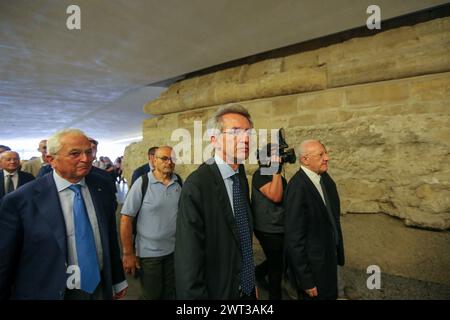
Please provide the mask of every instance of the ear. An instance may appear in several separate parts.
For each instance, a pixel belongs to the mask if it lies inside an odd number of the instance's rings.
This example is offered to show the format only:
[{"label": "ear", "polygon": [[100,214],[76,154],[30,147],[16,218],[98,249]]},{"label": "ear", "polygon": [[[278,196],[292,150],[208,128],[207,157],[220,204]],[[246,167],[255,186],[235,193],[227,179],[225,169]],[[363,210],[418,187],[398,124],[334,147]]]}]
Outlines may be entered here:
[{"label": "ear", "polygon": [[210,142],[213,147],[216,147],[217,145],[217,137],[213,135],[211,135],[210,138]]},{"label": "ear", "polygon": [[52,166],[53,168],[53,165],[52,165],[54,160],[55,160],[56,157],[52,155],[48,154],[47,153],[45,157],[47,161],[47,162],[51,164]]}]

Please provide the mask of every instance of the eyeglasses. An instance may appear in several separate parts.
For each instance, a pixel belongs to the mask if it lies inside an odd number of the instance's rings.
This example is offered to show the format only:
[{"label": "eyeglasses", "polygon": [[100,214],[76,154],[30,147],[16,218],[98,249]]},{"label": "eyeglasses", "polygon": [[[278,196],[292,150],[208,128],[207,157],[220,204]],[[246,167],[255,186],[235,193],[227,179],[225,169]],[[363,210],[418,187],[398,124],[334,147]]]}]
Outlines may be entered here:
[{"label": "eyeglasses", "polygon": [[[91,149],[83,151],[79,150],[73,150],[69,152],[66,156],[72,159],[77,159],[83,154],[85,154],[87,158],[88,157],[92,157],[93,155],[93,153]],[[59,151],[56,155],[60,155]]]},{"label": "eyeglasses", "polygon": [[164,156],[162,157],[157,156],[155,157],[163,161],[164,162],[172,161],[170,162],[175,163],[176,159],[174,158]]},{"label": "eyeglasses", "polygon": [[229,128],[231,129],[227,129],[223,131],[222,132],[222,133],[226,133],[231,135],[236,136],[251,135],[252,131],[252,129],[236,128]]}]

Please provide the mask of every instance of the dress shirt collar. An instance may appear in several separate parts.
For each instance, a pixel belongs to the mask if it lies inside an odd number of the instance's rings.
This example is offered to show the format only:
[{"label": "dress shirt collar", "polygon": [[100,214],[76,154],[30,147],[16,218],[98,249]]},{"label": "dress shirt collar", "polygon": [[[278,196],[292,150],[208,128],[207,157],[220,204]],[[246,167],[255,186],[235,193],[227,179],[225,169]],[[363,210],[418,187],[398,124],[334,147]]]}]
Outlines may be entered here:
[{"label": "dress shirt collar", "polygon": [[[57,174],[56,170],[53,170],[53,176],[58,192],[60,192],[64,190],[73,184],[73,183],[70,182],[61,177]],[[85,180],[84,176],[77,184],[79,184],[84,187],[86,186]]]},{"label": "dress shirt collar", "polygon": [[239,166],[238,169],[235,171],[233,170],[231,166],[224,161],[221,157],[216,154],[215,153],[214,159],[218,167],[222,177],[224,180],[231,177],[239,172]]},{"label": "dress shirt collar", "polygon": [[302,165],[301,168],[306,174],[310,179],[311,180],[314,182],[320,183],[321,176],[316,173],[313,171],[309,169]]},{"label": "dress shirt collar", "polygon": [[17,174],[17,170],[12,172],[12,173],[9,172],[4,169],[2,169],[3,171],[3,173],[5,177],[10,176],[11,176],[11,178]]}]

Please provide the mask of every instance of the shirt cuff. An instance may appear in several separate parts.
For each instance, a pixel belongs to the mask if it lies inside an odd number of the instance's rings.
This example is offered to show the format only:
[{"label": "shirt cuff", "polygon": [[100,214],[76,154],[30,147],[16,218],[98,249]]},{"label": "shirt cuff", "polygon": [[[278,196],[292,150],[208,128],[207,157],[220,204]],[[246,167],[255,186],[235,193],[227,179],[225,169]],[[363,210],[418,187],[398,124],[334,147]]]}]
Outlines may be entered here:
[{"label": "shirt cuff", "polygon": [[117,284],[113,285],[113,289],[114,293],[117,293],[128,287],[128,284],[126,280],[123,281]]}]

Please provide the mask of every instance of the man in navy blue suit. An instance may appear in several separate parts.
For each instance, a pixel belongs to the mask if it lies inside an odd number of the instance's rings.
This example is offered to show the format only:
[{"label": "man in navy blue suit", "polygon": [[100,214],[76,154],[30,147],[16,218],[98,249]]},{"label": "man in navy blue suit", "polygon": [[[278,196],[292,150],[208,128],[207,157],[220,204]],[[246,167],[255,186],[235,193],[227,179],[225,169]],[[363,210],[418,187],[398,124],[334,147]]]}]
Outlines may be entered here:
[{"label": "man in navy blue suit", "polygon": [[115,197],[108,181],[97,175],[89,174],[92,163],[92,150],[88,139],[81,130],[65,128],[48,139],[48,159],[54,169],[53,173],[33,181],[4,197],[0,209],[0,299],[109,299],[119,299],[125,296],[128,285],[124,276],[118,243],[115,220]]},{"label": "man in navy blue suit", "polygon": [[4,195],[15,190],[21,186],[33,180],[34,180],[34,176],[28,173],[19,170],[20,162],[20,158],[18,153],[14,151],[6,151],[0,154],[0,173],[0,202]]}]

